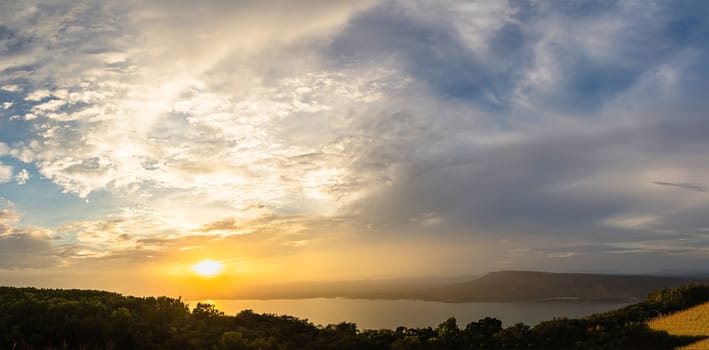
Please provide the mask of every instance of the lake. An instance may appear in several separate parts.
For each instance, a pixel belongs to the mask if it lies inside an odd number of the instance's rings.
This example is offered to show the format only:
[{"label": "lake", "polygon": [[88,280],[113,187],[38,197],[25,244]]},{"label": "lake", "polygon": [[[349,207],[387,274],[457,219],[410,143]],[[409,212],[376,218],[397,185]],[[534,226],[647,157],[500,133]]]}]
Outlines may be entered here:
[{"label": "lake", "polygon": [[[394,329],[399,326],[412,327],[434,327],[452,316],[456,317],[460,327],[486,317],[493,317],[502,321],[505,327],[521,322],[531,326],[543,321],[558,317],[578,318],[595,313],[608,311],[628,305],[628,303],[562,301],[516,303],[453,303],[407,300],[374,300],[335,298],[313,298],[308,299],[244,300],[206,300],[227,315],[233,315],[245,309],[250,309],[257,313],[268,313],[294,316],[302,319],[306,319],[315,324],[327,325],[345,321],[356,323],[360,329],[378,329],[383,328]],[[193,308],[198,301],[186,301]]]}]

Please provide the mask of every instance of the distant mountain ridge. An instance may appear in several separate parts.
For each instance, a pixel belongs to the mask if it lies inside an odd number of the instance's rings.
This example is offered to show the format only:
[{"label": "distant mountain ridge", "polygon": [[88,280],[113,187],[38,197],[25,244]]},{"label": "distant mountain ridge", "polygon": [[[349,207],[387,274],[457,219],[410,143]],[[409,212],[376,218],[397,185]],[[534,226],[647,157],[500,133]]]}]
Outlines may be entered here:
[{"label": "distant mountain ridge", "polygon": [[634,301],[641,300],[651,291],[664,288],[673,288],[690,283],[705,283],[709,280],[705,278],[668,277],[658,276],[628,275],[593,274],[587,273],[557,273],[530,271],[501,271],[490,273],[472,281],[448,285],[431,289],[423,298],[429,300],[437,300],[455,302],[464,302],[483,301],[487,302],[572,300],[585,301]]},{"label": "distant mountain ridge", "polygon": [[490,273],[478,278],[461,282],[444,282],[396,283],[392,281],[369,281],[296,283],[270,286],[241,291],[233,297],[240,299],[276,299],[327,298],[338,297],[362,299],[401,299],[452,302],[532,302],[555,301],[599,301],[632,302],[644,299],[649,292],[664,288],[674,288],[690,283],[709,283],[709,278],[701,277],[680,277],[637,275],[624,275],[581,273],[557,273],[533,271],[499,271]]}]

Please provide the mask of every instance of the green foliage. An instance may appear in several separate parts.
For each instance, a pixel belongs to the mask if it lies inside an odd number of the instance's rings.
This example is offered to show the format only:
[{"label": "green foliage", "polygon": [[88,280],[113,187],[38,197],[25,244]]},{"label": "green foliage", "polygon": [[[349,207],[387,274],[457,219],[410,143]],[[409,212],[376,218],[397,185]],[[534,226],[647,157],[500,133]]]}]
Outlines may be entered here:
[{"label": "green foliage", "polygon": [[295,317],[259,314],[246,310],[229,317],[209,304],[199,304],[191,311],[181,300],[164,297],[150,298],[125,297],[115,293],[92,291],[0,287],[0,349],[137,349],[298,350],[357,349],[364,350],[487,349],[665,349],[683,345],[687,340],[649,329],[644,323],[650,318],[709,301],[709,285],[689,285],[675,289],[664,289],[650,294],[645,301],[614,311],[578,319],[560,318],[542,322],[533,327],[521,323],[504,329],[500,320],[487,317],[460,328],[455,318],[450,318],[435,328],[410,328],[400,327],[395,330],[359,330],[356,324],[347,322],[319,327]]},{"label": "green foliage", "polygon": [[685,286],[673,289],[663,289],[650,293],[646,299],[646,303],[652,303],[659,306],[664,312],[680,310],[709,301],[709,285],[690,284]]}]

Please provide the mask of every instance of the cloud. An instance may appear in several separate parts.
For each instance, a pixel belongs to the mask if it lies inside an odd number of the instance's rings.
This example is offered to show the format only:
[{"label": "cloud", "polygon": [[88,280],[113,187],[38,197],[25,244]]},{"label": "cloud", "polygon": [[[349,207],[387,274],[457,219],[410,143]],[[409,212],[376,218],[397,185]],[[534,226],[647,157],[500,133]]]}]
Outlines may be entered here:
[{"label": "cloud", "polygon": [[5,165],[0,162],[0,183],[3,183],[12,181],[13,175],[14,170],[12,166],[6,165]]},{"label": "cloud", "polygon": [[[19,220],[20,216],[19,213],[11,209],[4,209],[0,210],[0,226],[3,234],[11,232],[11,225],[15,224]],[[5,202],[5,200],[2,201]]]},{"label": "cloud", "polygon": [[21,216],[18,212],[12,209],[12,203],[3,200],[5,208],[0,210],[0,269],[14,269],[50,267],[58,264],[58,259],[54,256],[48,230],[33,228],[19,228],[16,226]]},{"label": "cloud", "polygon": [[5,233],[0,236],[0,266],[4,269],[29,268],[51,267],[56,265],[58,261],[52,253],[52,247],[45,231],[23,230],[14,230],[13,233]]},{"label": "cloud", "polygon": [[239,231],[239,224],[237,219],[233,218],[226,218],[221,220],[209,223],[204,225],[195,231],[196,232],[212,233],[216,231],[237,232]]},{"label": "cloud", "polygon": [[328,223],[341,228],[342,242],[393,244],[397,239],[431,243],[433,237],[451,239],[466,247],[483,243],[505,253],[509,248],[497,240],[516,240],[531,247],[517,252],[509,261],[540,261],[563,256],[565,261],[588,261],[626,246],[622,253],[660,254],[679,251],[670,242],[685,229],[696,235],[686,238],[701,248],[707,244],[697,233],[706,227],[699,214],[706,206],[706,198],[666,189],[673,187],[702,193],[708,165],[705,155],[709,138],[706,108],[707,73],[706,22],[695,15],[707,12],[706,5],[653,4],[613,1],[598,3],[411,1],[337,2],[313,0],[249,2],[152,2],[147,4],[113,1],[79,4],[60,2],[48,8],[23,2],[0,4],[0,22],[4,24],[0,60],[2,94],[12,99],[10,109],[20,117],[2,121],[0,154],[33,165],[31,183],[27,169],[0,164],[0,181],[35,186],[47,179],[67,194],[89,201],[106,196],[115,208],[101,217],[82,216],[56,229],[61,239],[52,241],[67,259],[134,256],[179,242],[202,247],[209,239],[260,242],[260,253],[316,246]]},{"label": "cloud", "polygon": [[98,220],[91,220],[75,221],[57,228],[55,232],[53,243],[65,258],[70,259],[103,258],[135,252],[141,253],[145,250],[152,250],[153,248],[144,246],[140,241],[149,237],[154,239],[167,240],[181,236],[180,228],[164,221],[148,208],[140,207],[124,208],[120,214],[111,215],[104,219]]},{"label": "cloud", "polygon": [[21,91],[21,88],[17,85],[2,85],[4,86],[0,86],[0,90],[6,91],[9,92],[17,92]]},{"label": "cloud", "polygon": [[[407,16],[404,5],[385,5],[374,8],[355,18],[348,29],[334,41],[330,49],[334,59],[341,60],[345,63],[363,61],[371,64],[375,61],[382,62],[398,61],[410,75],[427,83],[442,96],[467,98],[487,104],[495,104],[496,87],[485,83],[492,80],[486,65],[463,43],[459,33],[452,29],[443,21],[421,21],[414,17]],[[472,15],[472,21],[485,15],[484,11],[479,17]]]},{"label": "cloud", "polygon": [[30,178],[31,177],[29,173],[26,169],[22,169],[22,170],[18,172],[15,176],[15,179],[18,185],[25,185]]},{"label": "cloud", "polygon": [[[518,108],[547,113],[554,112],[565,113],[598,109],[613,96],[633,86],[637,78],[661,61],[669,59],[678,53],[663,43],[670,34],[663,26],[672,20],[661,7],[618,3],[587,13],[583,6],[552,6],[548,4],[521,2],[509,3],[505,2],[464,4],[444,1],[433,4],[415,1],[400,2],[386,1],[355,18],[347,30],[334,41],[331,49],[333,58],[344,62],[381,61],[398,63],[406,72],[429,85],[434,93],[443,97],[462,98],[494,109],[513,110]],[[641,26],[644,31],[632,30]]]},{"label": "cloud", "polygon": [[[276,80],[259,82],[260,76],[275,66],[284,66],[273,50],[288,51],[294,45],[309,45],[333,35],[345,24],[349,16],[368,5],[322,2],[302,3],[288,11],[275,13],[272,8],[291,5],[276,1],[235,9],[215,1],[195,11],[192,5],[171,3],[168,14],[151,5],[116,15],[132,17],[132,23],[146,31],[125,31],[117,39],[103,40],[120,28],[106,14],[107,8],[98,5],[58,7],[58,11],[66,11],[55,26],[98,27],[96,37],[80,44],[72,37],[36,38],[41,48],[64,53],[76,63],[65,65],[57,60],[40,57],[34,80],[46,79],[51,88],[35,89],[27,87],[24,99],[33,103],[25,117],[36,125],[34,142],[16,146],[14,152],[25,154],[22,161],[38,163],[38,172],[68,191],[84,198],[96,190],[137,192],[154,194],[163,188],[214,194],[216,200],[231,197],[237,206],[259,205],[261,201],[285,201],[285,193],[307,192],[296,196],[319,198],[303,210],[311,210],[327,200],[325,186],[345,188],[330,175],[344,172],[336,169],[321,169],[334,157],[319,150],[338,135],[313,138],[310,145],[298,145],[305,137],[295,140],[285,139],[296,135],[287,128],[303,130],[295,119],[325,120],[327,111],[344,114],[350,105],[379,98],[381,86],[369,83],[378,79],[384,82],[387,72],[365,72],[360,76],[330,72],[311,73],[310,67],[275,74]],[[225,81],[209,72],[235,74],[244,80],[243,86],[222,86]],[[121,37],[156,50],[147,51],[140,47],[107,47],[119,43]],[[319,163],[295,168],[288,163],[302,163],[301,154],[317,154],[310,159]],[[96,46],[90,54],[82,51],[64,52],[64,46]],[[260,57],[244,61],[243,57],[263,55],[274,63],[262,68]],[[265,183],[260,190],[248,185],[257,176]],[[267,131],[271,123],[280,121],[287,127]],[[24,33],[19,22],[9,28],[9,32]],[[177,55],[185,61],[177,65],[166,64]],[[303,186],[291,180],[306,177],[309,183]],[[241,62],[237,72],[230,71],[233,60]],[[270,21],[278,22],[267,30],[262,24]],[[31,14],[27,18],[42,17],[42,11]],[[253,31],[252,22],[259,23],[259,31]],[[285,23],[298,30],[283,30]],[[274,169],[294,169],[278,174]],[[145,37],[141,32],[161,33]],[[220,37],[209,37],[213,32],[221,33]],[[279,142],[283,147],[268,149]],[[231,36],[229,41],[223,41],[223,35]],[[199,53],[209,51],[209,58]],[[179,40],[184,46],[172,45]]]},{"label": "cloud", "polygon": [[668,182],[654,181],[653,183],[660,186],[664,186],[675,187],[679,188],[696,192],[707,192],[707,190],[705,186],[700,184],[686,183],[676,183]]},{"label": "cloud", "polygon": [[[25,100],[29,101],[33,101],[35,102],[40,101],[51,95],[50,91],[46,89],[41,89],[43,90],[36,90],[26,95]],[[41,108],[42,105],[39,105],[38,109],[42,110],[46,108]]]}]

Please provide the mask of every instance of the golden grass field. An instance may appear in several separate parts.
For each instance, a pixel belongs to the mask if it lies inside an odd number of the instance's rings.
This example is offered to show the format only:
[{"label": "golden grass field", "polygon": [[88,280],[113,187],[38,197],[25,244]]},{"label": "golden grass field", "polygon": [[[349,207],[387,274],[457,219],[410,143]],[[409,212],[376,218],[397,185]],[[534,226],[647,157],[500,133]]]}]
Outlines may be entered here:
[{"label": "golden grass field", "polygon": [[709,302],[708,302],[689,309],[675,313],[663,316],[653,319],[648,322],[649,327],[656,330],[663,330],[673,335],[700,336],[706,336],[707,338],[681,348],[682,350],[695,349],[709,349]]}]

